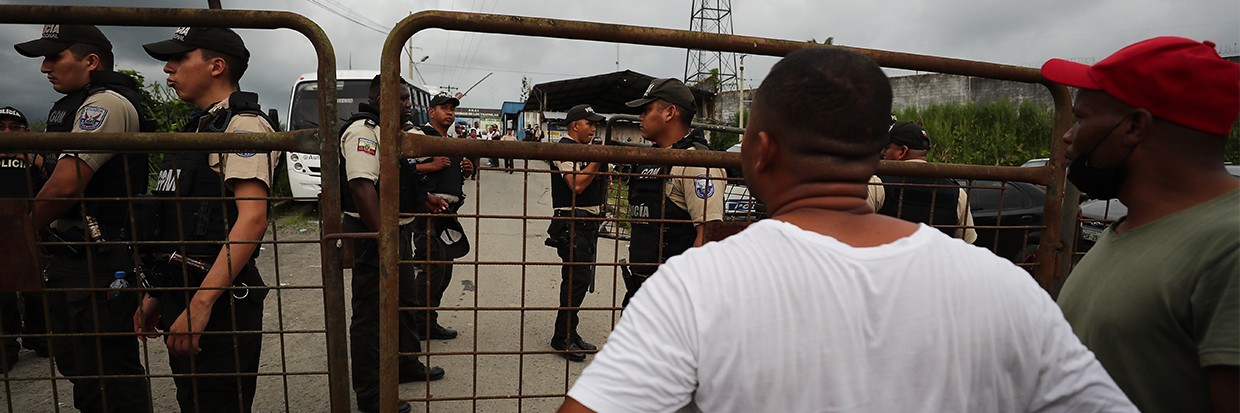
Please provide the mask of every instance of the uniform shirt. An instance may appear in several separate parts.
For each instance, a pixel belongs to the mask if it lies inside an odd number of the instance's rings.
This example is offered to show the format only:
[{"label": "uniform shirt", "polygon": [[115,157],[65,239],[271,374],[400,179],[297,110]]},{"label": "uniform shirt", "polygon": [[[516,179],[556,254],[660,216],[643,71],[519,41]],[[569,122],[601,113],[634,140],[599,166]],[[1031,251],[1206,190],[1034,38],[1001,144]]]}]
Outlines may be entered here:
[{"label": "uniform shirt", "polygon": [[[380,170],[379,157],[380,127],[376,124],[369,120],[361,119],[350,124],[345,130],[342,138],[341,149],[345,162],[343,166],[348,180],[361,179],[369,180],[377,186],[380,181],[379,176]],[[399,217],[399,225],[405,225],[413,221],[414,217]],[[346,211],[345,214],[351,217],[360,219],[360,214]],[[352,196],[347,193],[341,196]]]},{"label": "uniform shirt", "polygon": [[938,230],[922,225],[911,235],[882,246],[858,248],[779,220],[758,221],[738,234],[668,259],[634,296],[602,350],[580,376],[567,395],[598,412],[665,412],[679,409],[718,412],[928,412],[1136,411],[1090,352],[1077,339],[1056,305],[1025,271],[983,249],[954,241]]},{"label": "uniform shirt", "polygon": [[[75,114],[75,120],[71,132],[136,132],[140,130],[140,123],[138,113],[132,104],[117,92],[110,90],[104,90],[89,96]],[[63,153],[61,158],[72,156],[81,160],[94,171],[98,171],[115,154],[94,152],[95,153]]]},{"label": "uniform shirt", "polygon": [[[565,161],[555,161],[556,168],[561,171],[581,172],[591,162]],[[576,206],[575,209],[585,210],[595,215],[601,215],[601,205],[593,206]],[[592,175],[595,180],[607,180],[607,175]],[[554,208],[554,210],[569,211],[574,209],[574,207],[563,207],[559,208]],[[573,189],[570,183],[568,188]],[[561,179],[566,176],[562,174]]]},{"label": "uniform shirt", "polygon": [[867,195],[866,203],[876,212],[882,207],[885,201],[885,191],[880,178],[876,175],[872,175],[868,182],[867,187],[868,197]]},{"label": "uniform shirt", "polygon": [[[89,96],[75,114],[75,120],[71,132],[76,133],[82,132],[87,133],[137,132],[141,129],[138,112],[131,103],[117,92],[105,89]],[[90,152],[88,153],[62,153],[59,158],[74,157],[79,159],[94,171],[97,171],[116,154],[112,153]],[[73,218],[57,218],[51,226],[61,230],[73,227],[85,227],[80,217]],[[61,165],[70,166],[66,163]]]},{"label": "uniform shirt", "polygon": [[1066,282],[1058,299],[1065,315],[1082,342],[1096,353],[1103,366],[1143,412],[1207,412],[1212,409],[1204,366],[1240,366],[1240,190],[1235,190],[1214,199],[1121,233],[1115,232],[1113,223],[1075,268]]},{"label": "uniform shirt", "polygon": [[[236,180],[257,179],[261,181],[270,189],[274,172],[273,168],[280,155],[279,151],[257,154],[252,152],[244,153],[213,153],[208,155],[208,165],[223,177],[226,186],[231,190]],[[254,114],[237,114],[231,118],[223,133],[266,133],[275,131],[264,118]],[[220,110],[228,108],[228,100],[222,100],[208,110],[208,115],[202,117],[202,122],[209,121],[210,115]],[[202,129],[200,124],[198,130]]]},{"label": "uniform shirt", "polygon": [[[958,191],[957,214],[957,220],[964,228],[958,228],[953,232],[953,237],[961,239],[970,244],[974,243],[977,239],[977,235],[972,214],[969,208],[967,192],[961,187]],[[885,192],[883,188],[881,179],[876,176],[871,176],[869,188],[868,186],[869,196],[866,203],[876,211],[880,210],[885,202]],[[912,162],[927,163],[925,159],[911,159],[904,162]]]},{"label": "uniform shirt", "polygon": [[[668,174],[679,178],[669,178],[664,186],[664,194],[671,202],[688,211],[695,226],[710,221],[721,221],[723,218],[724,204],[723,188],[726,184],[726,174],[722,168],[710,168],[691,166],[672,166]],[[693,146],[686,150],[697,150]]]}]

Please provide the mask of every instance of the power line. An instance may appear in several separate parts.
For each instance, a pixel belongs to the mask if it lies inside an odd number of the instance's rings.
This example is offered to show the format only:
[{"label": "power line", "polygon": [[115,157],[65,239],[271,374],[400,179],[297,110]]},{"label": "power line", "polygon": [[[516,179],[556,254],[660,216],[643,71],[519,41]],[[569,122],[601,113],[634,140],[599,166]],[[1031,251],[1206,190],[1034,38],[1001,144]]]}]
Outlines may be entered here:
[{"label": "power line", "polygon": [[[388,31],[382,29],[380,25],[372,21],[369,24],[349,15],[344,12],[334,9],[318,0],[308,0],[310,3],[349,21],[363,27],[385,36],[388,35]],[[363,16],[361,19],[365,19]]]},{"label": "power line", "polygon": [[576,77],[589,76],[593,74],[571,73],[543,72],[531,71],[521,71],[505,69],[483,67],[440,64],[424,63],[419,63],[419,66],[427,66],[445,68],[470,70],[471,71],[489,71],[505,73],[528,74],[534,74],[556,76],[569,76]]}]

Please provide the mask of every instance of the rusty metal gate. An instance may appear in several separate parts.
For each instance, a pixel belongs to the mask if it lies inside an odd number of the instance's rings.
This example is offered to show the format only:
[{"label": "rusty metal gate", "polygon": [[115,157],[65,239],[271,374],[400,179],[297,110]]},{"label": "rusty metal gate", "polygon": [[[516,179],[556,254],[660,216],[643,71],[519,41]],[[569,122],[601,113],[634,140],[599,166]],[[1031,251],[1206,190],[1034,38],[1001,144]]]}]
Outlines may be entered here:
[{"label": "rusty metal gate", "polygon": [[[537,181],[546,180],[551,170],[535,161],[568,160],[627,164],[640,163],[716,167],[739,167],[739,154],[701,151],[666,151],[610,145],[551,145],[533,142],[501,142],[435,138],[398,131],[396,80],[389,77],[382,82],[382,174],[396,174],[398,158],[428,156],[492,157],[525,159],[520,179],[498,174],[500,169],[483,168],[463,209],[456,214],[475,241],[474,253],[459,260],[399,260],[397,237],[397,187],[382,187],[380,243],[381,259],[386,270],[381,282],[381,323],[383,331],[395,330],[400,312],[436,310],[464,326],[462,336],[471,342],[431,340],[422,353],[400,353],[394,334],[381,337],[381,385],[384,405],[394,405],[398,399],[413,402],[427,410],[540,411],[555,409],[580,367],[560,358],[547,344],[546,320],[559,308],[554,300],[531,301],[561,263],[528,242],[542,238],[538,231],[553,219],[550,208],[531,201]],[[917,164],[882,161],[878,173],[889,175],[964,179],[960,187],[974,193],[997,190],[1001,205],[1007,182],[1024,182],[1045,186],[1044,221],[1007,225],[976,226],[978,230],[1033,232],[1039,235],[1018,247],[1036,249],[1036,260],[1023,264],[1047,292],[1068,272],[1074,231],[1062,231],[1075,226],[1075,194],[1065,203],[1065,144],[1057,138],[1069,127],[1071,102],[1067,88],[1046,82],[1036,69],[921,55],[843,47],[870,57],[885,67],[983,77],[1046,85],[1055,101],[1055,123],[1049,165],[1035,168],[942,164]],[[383,48],[381,69],[388,74],[398,70],[400,47],[416,33],[429,29],[636,44],[777,56],[815,45],[783,40],[565,20],[484,14],[429,11],[407,17],[394,28]],[[395,275],[397,264],[451,264],[474,271],[458,304],[433,307],[400,306]],[[589,316],[605,334],[619,317],[621,242],[613,242],[608,260],[600,241],[597,286],[604,304],[582,304],[582,325]],[[418,385],[415,392],[397,385],[396,358],[409,355],[427,356],[428,365],[443,364],[452,368],[468,368],[454,386]],[[487,249],[486,237],[506,222],[518,222],[519,259]],[[495,179],[502,188],[518,183],[524,201],[506,208],[497,207],[513,200],[489,197],[496,186],[484,186],[487,179]],[[618,224],[633,221],[623,215],[594,219]],[[496,346],[497,335],[507,338],[506,345]],[[546,375],[554,375],[555,383],[542,383]],[[632,174],[604,173],[610,179]]]},{"label": "rusty metal gate", "polygon": [[[458,214],[474,250],[457,261],[400,260],[398,186],[381,187],[380,231],[369,233],[342,233],[336,111],[334,51],[322,29],[298,14],[266,11],[23,6],[0,6],[0,24],[50,23],[143,26],[197,26],[296,30],[308,38],[318,54],[319,129],[246,135],[215,134],[117,133],[83,136],[65,133],[0,134],[0,152],[33,150],[135,152],[160,151],[217,152],[291,151],[321,154],[320,233],[310,238],[282,239],[273,219],[270,239],[264,240],[276,268],[269,281],[275,317],[261,332],[271,345],[260,371],[259,405],[266,410],[351,411],[345,291],[341,249],[346,239],[378,239],[380,250],[380,382],[382,407],[392,412],[398,400],[411,401],[424,411],[547,411],[558,405],[582,365],[568,362],[547,345],[549,320],[561,308],[551,296],[560,262],[542,243],[542,231],[552,219],[550,206],[541,203],[550,170],[542,161],[567,160],[618,164],[647,163],[729,168],[739,167],[739,154],[701,151],[667,151],[611,145],[576,147],[538,143],[441,139],[399,132],[397,81],[392,75],[382,78],[381,174],[396,177],[399,159],[435,155],[522,159],[517,169],[483,168],[470,186],[466,204]],[[1071,123],[1069,90],[1046,82],[1035,69],[913,54],[836,46],[867,55],[884,67],[984,77],[1045,85],[1055,101],[1055,124],[1049,165],[1035,168],[881,162],[880,174],[962,179],[961,187],[973,193],[997,190],[1000,201],[1005,195],[1004,182],[1026,182],[1046,187],[1043,222],[975,227],[979,229],[1039,234],[1019,247],[1036,249],[1036,261],[1023,264],[1047,292],[1068,273],[1076,225],[1076,195],[1065,188],[1064,143],[1058,139]],[[430,29],[624,43],[780,56],[801,48],[822,46],[783,40],[576,21],[483,14],[428,11],[403,19],[386,38],[381,59],[382,73],[399,73],[400,48],[416,33]],[[599,242],[597,293],[582,306],[582,325],[600,345],[620,315],[622,240]],[[7,411],[72,410],[58,386],[68,385],[50,364],[27,375],[1,375]],[[409,307],[399,305],[398,265],[454,264],[460,270],[449,298],[436,307]],[[428,340],[421,353],[399,353],[396,330],[401,312],[438,310],[462,335],[454,340]],[[281,251],[318,243],[322,276],[313,283],[282,281]],[[449,378],[439,382],[399,385],[398,357],[419,356],[430,366],[445,365]],[[171,375],[151,370],[163,360],[147,357],[145,380],[156,388],[151,405],[171,409]],[[286,307],[283,297],[306,293],[322,295],[322,309]],[[619,226],[635,221],[619,212],[623,196],[613,195],[615,214],[593,220]],[[32,400],[20,393],[36,385],[51,385],[50,400]],[[310,322],[286,320],[286,312],[322,312]],[[312,342],[305,354],[289,354],[293,342]],[[608,172],[597,175],[616,181],[632,173]],[[720,179],[720,186],[741,182],[739,177]],[[502,186],[520,200],[500,198]]]},{"label": "rusty metal gate", "polygon": [[[266,349],[258,376],[259,395],[255,404],[259,411],[327,410],[348,411],[350,407],[342,269],[335,241],[340,231],[339,203],[326,202],[321,210],[321,235],[317,230],[313,237],[282,238],[279,231],[289,223],[270,220],[269,234],[260,244],[270,265],[264,272],[268,290],[266,322],[261,332]],[[0,6],[0,24],[89,24],[107,26],[187,26],[293,30],[307,37],[318,55],[319,129],[288,132],[244,134],[206,133],[183,134],[165,133],[5,133],[0,141],[0,152],[49,151],[134,153],[159,152],[251,152],[292,151],[324,154],[324,198],[339,198],[337,145],[332,144],[335,133],[335,54],[329,39],[317,24],[300,15],[284,12],[262,11],[143,8],[68,7],[7,5]],[[74,411],[67,379],[60,377],[49,360],[41,368],[9,371],[2,376],[4,391],[0,404],[7,411]],[[141,358],[147,372],[139,377],[152,388],[151,408],[158,412],[176,410],[174,389],[162,346],[149,341],[141,347]],[[323,270],[308,273],[280,262],[288,251],[298,251],[302,257],[322,256],[311,261]],[[296,297],[322,296],[320,304],[298,309],[286,303]],[[98,292],[107,288],[79,289],[47,289],[45,292]],[[290,198],[268,197],[267,202],[287,202]],[[140,197],[114,198],[134,204]],[[135,244],[130,241],[109,241],[114,244]],[[135,333],[111,333],[136,338]],[[64,334],[43,334],[34,337],[51,337]],[[304,297],[303,302],[319,301]],[[157,244],[149,241],[136,244]]]}]

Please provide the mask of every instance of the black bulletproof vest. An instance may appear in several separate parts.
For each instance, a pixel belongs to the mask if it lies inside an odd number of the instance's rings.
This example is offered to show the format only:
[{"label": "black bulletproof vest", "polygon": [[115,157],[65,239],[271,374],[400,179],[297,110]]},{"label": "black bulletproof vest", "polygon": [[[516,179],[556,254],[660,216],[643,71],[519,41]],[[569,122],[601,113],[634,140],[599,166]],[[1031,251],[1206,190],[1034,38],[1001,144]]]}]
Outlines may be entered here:
[{"label": "black bulletproof vest", "polygon": [[[553,172],[550,174],[553,208],[584,207],[602,205],[606,197],[607,181],[605,176],[595,175],[593,180],[581,194],[575,194],[558,169],[556,163],[552,162],[551,168]],[[558,143],[573,144],[581,144],[570,137],[563,137]],[[578,169],[584,169],[589,162],[579,162]],[[606,163],[600,167],[599,172],[606,172]]]},{"label": "black bulletproof vest", "polygon": [[[630,265],[632,272],[644,275],[653,274],[659,264],[674,256],[681,254],[692,246],[697,234],[693,224],[688,222],[645,222],[633,221],[629,251],[631,262],[647,265]],[[672,166],[664,165],[633,165],[631,171],[639,175],[629,177],[629,191],[630,217],[634,219],[647,219],[690,220],[691,216],[689,212],[672,202],[663,192],[667,179],[655,175],[668,175]],[[693,146],[698,150],[710,150],[700,135],[700,130],[696,130],[687,137],[673,144],[671,148],[685,150]]]},{"label": "black bulletproof vest", "polygon": [[0,198],[33,198],[42,186],[43,180],[39,169],[29,162],[14,158],[0,158]]},{"label": "black bulletproof vest", "polygon": [[[210,167],[207,153],[166,153],[163,159],[155,189],[151,193],[159,199],[153,239],[161,241],[225,241],[237,218],[235,201],[227,198],[235,196],[225,185],[222,175]],[[232,117],[238,114],[262,114],[257,102],[257,95],[249,92],[234,92],[229,99],[229,107],[209,115],[204,111],[196,111],[180,132],[224,132]],[[169,244],[157,246],[154,250],[169,253],[179,251],[191,256],[216,257],[221,249],[220,244],[186,244],[182,245]],[[260,250],[256,249],[251,259],[257,258]],[[202,199],[173,199],[177,196]]]},{"label": "black bulletproof vest", "polygon": [[[49,114],[46,130],[50,132],[70,132],[77,119],[76,113],[90,95],[107,90],[114,91],[126,99],[138,111],[140,132],[154,132],[156,124],[138,99],[136,81],[128,75],[107,71],[91,71],[90,84],[87,88],[65,96],[55,103]],[[148,154],[117,154],[102,165],[93,175],[84,192],[85,198],[119,198],[146,194],[148,163]],[[128,237],[122,232],[128,225],[128,207],[125,201],[83,201],[85,214],[92,216],[105,227],[105,232],[123,229],[121,234],[106,234],[105,238],[122,239]],[[80,219],[80,209],[74,207],[61,217],[70,219]]]},{"label": "black bulletproof vest", "polygon": [[[207,153],[169,153],[164,155],[157,182],[152,194],[160,199],[154,241],[222,241],[226,239],[230,228],[236,222],[237,214],[234,201],[223,198],[233,196],[233,192],[227,189],[220,174],[210,168]],[[191,256],[216,256],[220,250],[220,244],[186,244],[182,246],[174,244],[164,244],[154,247],[155,251],[167,253],[180,251]],[[188,198],[215,198],[211,199],[193,199],[175,200],[177,196]]]},{"label": "black bulletproof vest", "polygon": [[[400,175],[398,180],[400,187],[400,212],[405,213],[425,212],[424,201],[426,192],[421,182],[422,177],[417,173],[416,164],[410,159],[401,159],[400,164]],[[378,110],[365,103],[360,103],[359,108],[360,112],[353,115],[344,123],[337,136],[342,140],[346,129],[355,122],[361,121],[366,122],[370,125],[376,125],[379,121]],[[342,210],[346,212],[359,213],[352,196],[344,166],[346,161],[342,154],[344,150],[357,150],[353,148],[342,148],[340,175]],[[380,183],[375,183],[376,193],[380,190],[382,178]]]},{"label": "black bulletproof vest", "polygon": [[[450,165],[442,170],[430,173],[425,175],[426,192],[453,195],[464,198],[464,194],[463,190],[464,180],[460,166],[462,157],[457,156],[450,157]],[[429,136],[442,136],[434,128],[429,125],[424,125],[420,127],[422,133]]]},{"label": "black bulletproof vest", "polygon": [[[877,213],[913,222],[939,226],[959,226],[957,210],[959,199],[959,191],[955,182],[945,179],[910,177],[881,176],[884,185],[885,197],[884,204]],[[955,232],[956,228],[937,227],[950,237]],[[948,185],[945,187],[908,186],[900,184],[921,185]]]}]

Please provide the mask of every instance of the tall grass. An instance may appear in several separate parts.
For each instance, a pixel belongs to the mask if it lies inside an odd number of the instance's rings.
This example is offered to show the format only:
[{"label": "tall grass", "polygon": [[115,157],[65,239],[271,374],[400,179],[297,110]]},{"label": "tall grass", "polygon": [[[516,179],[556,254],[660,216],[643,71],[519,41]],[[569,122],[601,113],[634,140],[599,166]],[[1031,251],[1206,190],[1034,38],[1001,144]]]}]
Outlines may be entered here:
[{"label": "tall grass", "polygon": [[[908,108],[896,111],[896,116],[901,120],[918,123],[926,129],[932,141],[932,147],[928,156],[931,161],[968,164],[1017,166],[1030,159],[1049,157],[1051,140],[1062,136],[1052,136],[1054,112],[1051,107],[1026,102],[1019,105],[1006,101],[997,102],[960,104],[935,104],[922,110]],[[1227,162],[1240,164],[1240,120],[1238,120],[1225,140],[1224,157]]]},{"label": "tall grass", "polygon": [[1026,102],[1019,105],[1006,101],[960,104],[935,104],[924,109],[908,108],[897,111],[896,115],[899,120],[917,123],[926,129],[932,143],[928,156],[930,161],[939,162],[984,165],[1017,166],[1030,159],[1049,157],[1051,140],[1061,137],[1052,137],[1053,123],[1053,110],[1049,107]]}]

